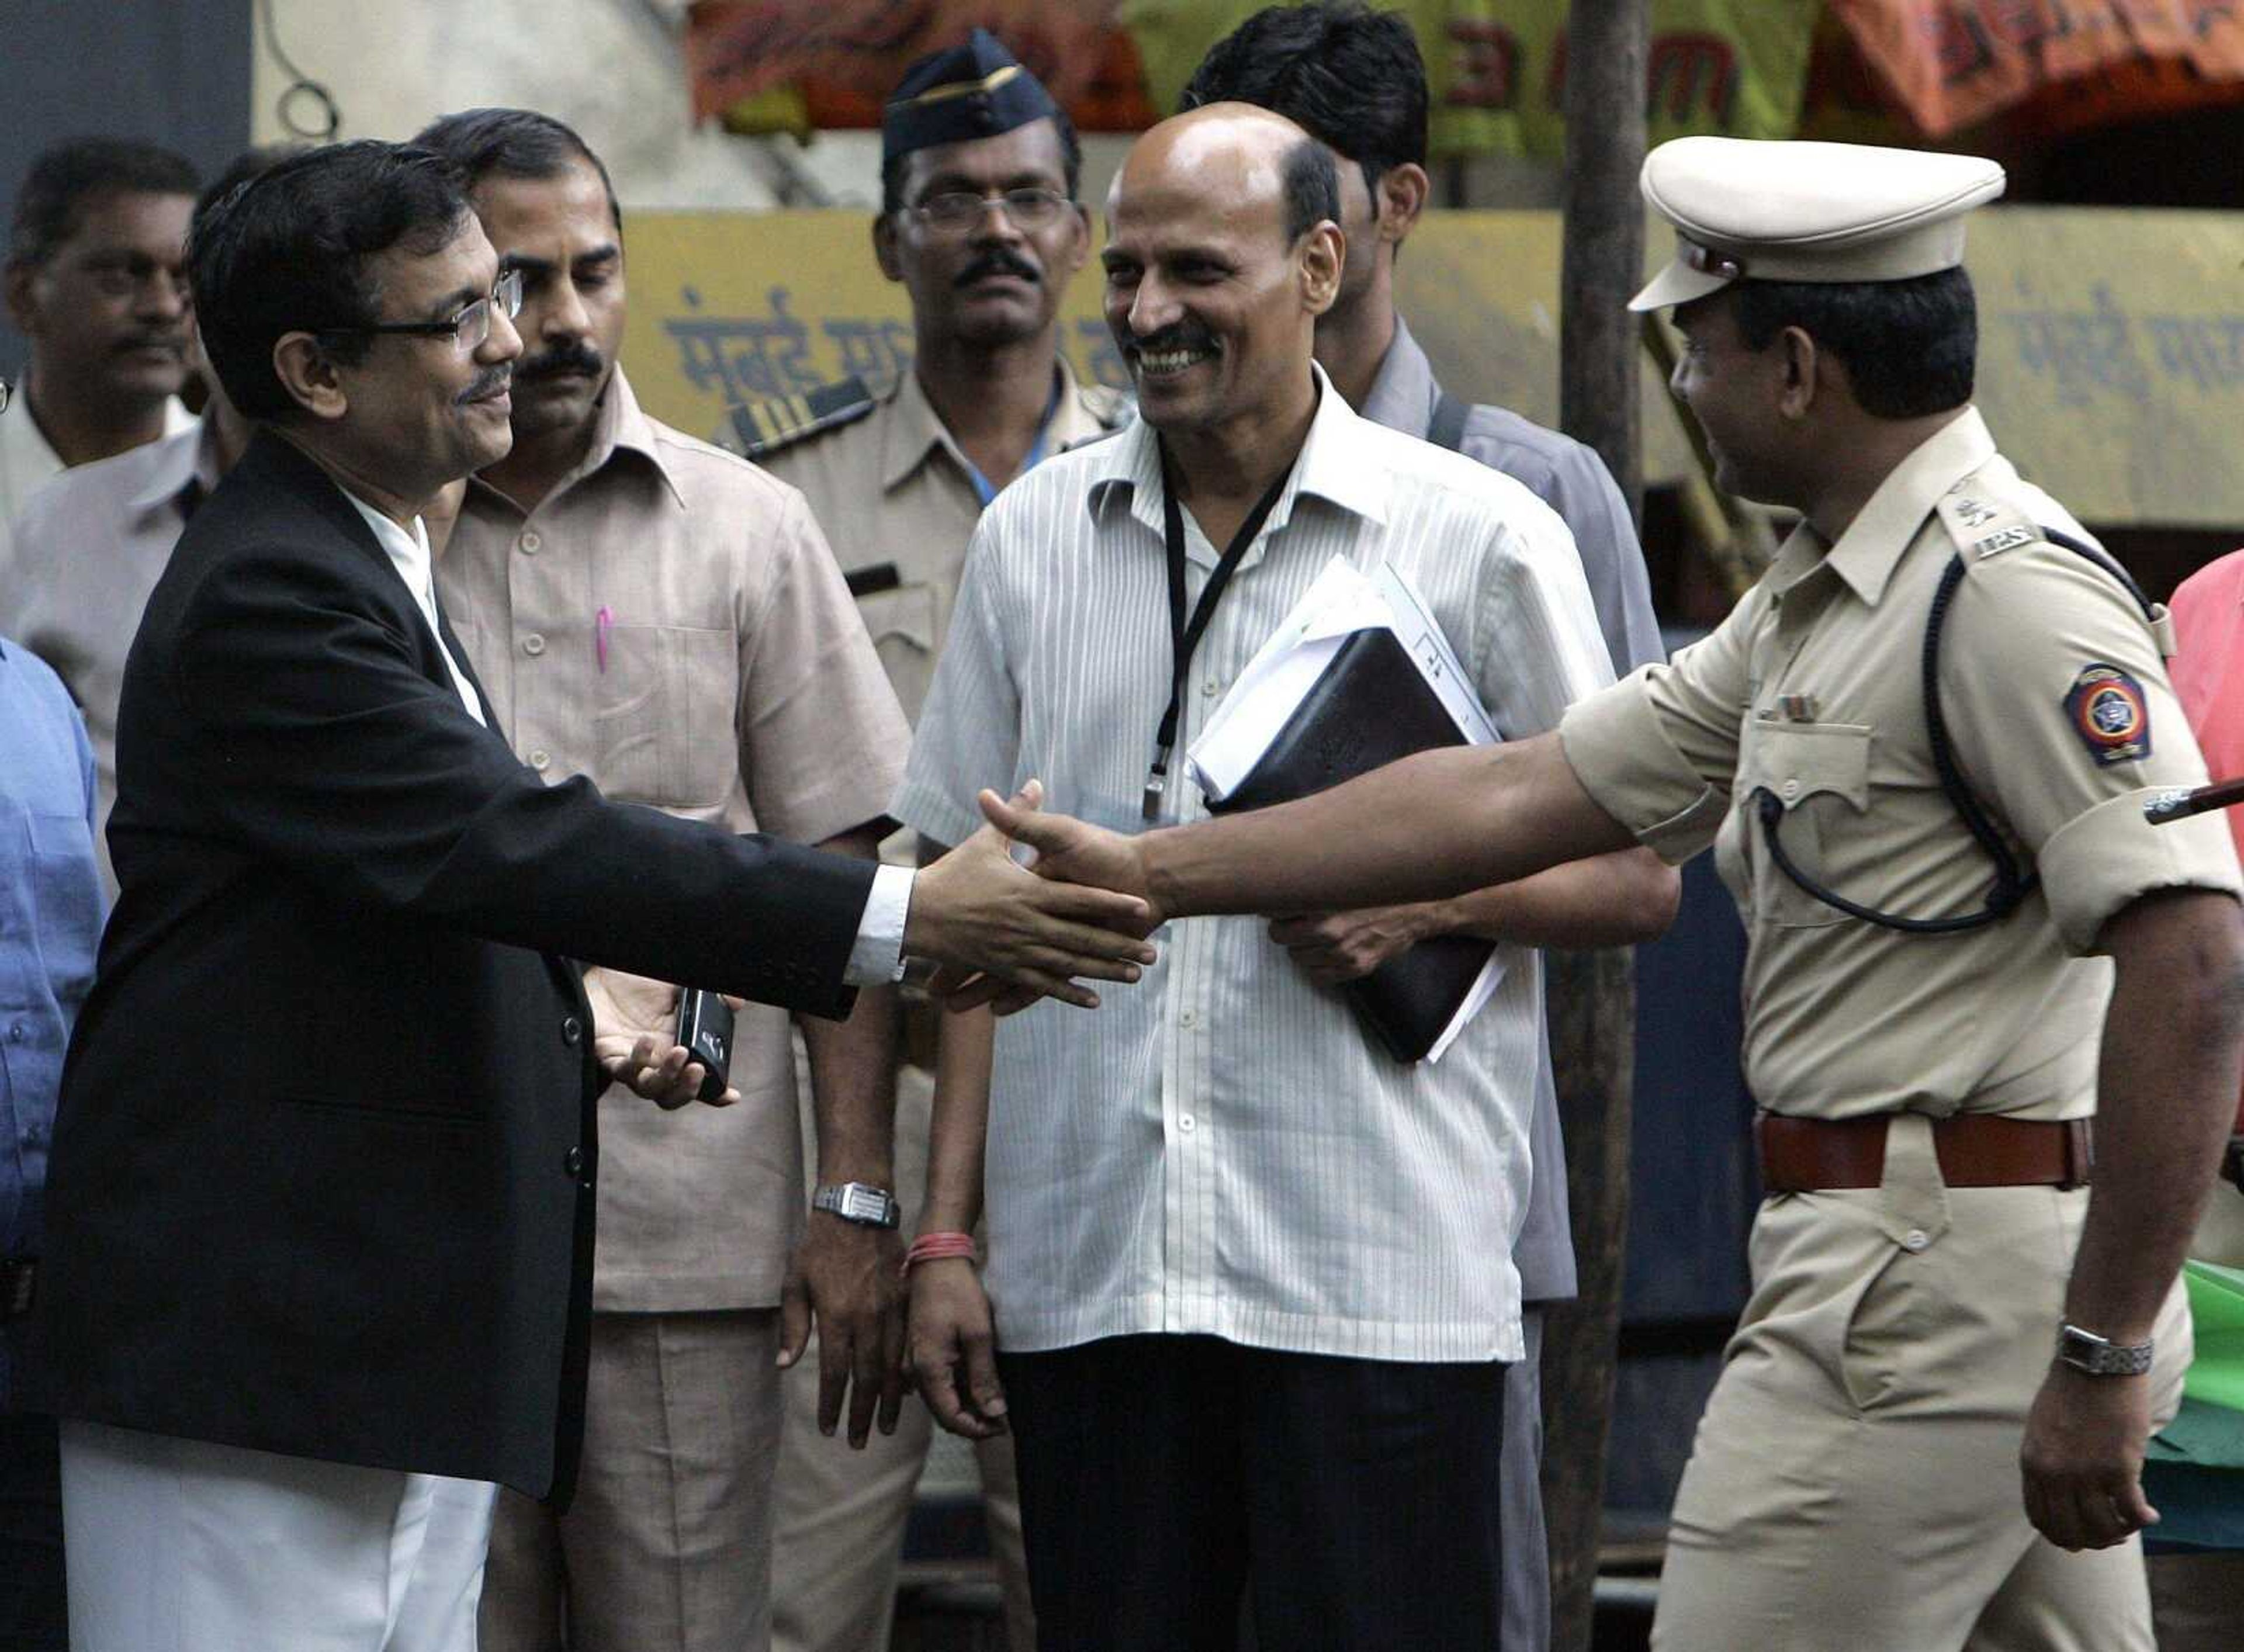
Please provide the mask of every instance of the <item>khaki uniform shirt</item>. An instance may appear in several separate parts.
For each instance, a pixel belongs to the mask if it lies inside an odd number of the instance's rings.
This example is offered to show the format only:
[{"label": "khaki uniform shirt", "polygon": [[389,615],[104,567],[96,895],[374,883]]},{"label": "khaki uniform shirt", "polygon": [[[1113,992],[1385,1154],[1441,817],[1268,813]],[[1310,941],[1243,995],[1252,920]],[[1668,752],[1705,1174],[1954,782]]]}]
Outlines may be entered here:
[{"label": "khaki uniform shirt", "polygon": [[[859,598],[859,609],[907,716],[916,723],[950,622],[969,543],[984,509],[970,478],[970,464],[927,400],[915,373],[907,370],[871,414],[772,452],[761,462],[774,475],[803,491],[842,566],[855,574],[892,563],[899,583]],[[1044,447],[1049,455],[1098,434],[1116,423],[1124,403],[1116,391],[1078,384],[1062,357],[1058,402]]]},{"label": "khaki uniform shirt", "polygon": [[[2111,965],[2091,954],[2105,922],[2145,892],[2174,886],[2236,891],[2238,862],[2218,816],[2154,829],[2140,810],[2151,789],[2202,782],[2206,771],[2141,611],[2108,572],[2033,533],[2036,524],[2080,534],[2072,518],[2002,459],[1977,412],[1967,409],[1895,469],[1835,545],[1803,525],[1724,625],[1699,644],[1571,709],[1560,729],[1569,762],[1598,803],[1672,862],[1714,843],[1720,871],[1740,905],[1750,941],[1744,987],[1746,1074],[1764,1108],[1828,1119],[1908,1109],[1942,1117],[1962,1109],[2054,1119],[2089,1114]],[[1939,784],[1926,733],[1919,667],[1933,590],[1959,548],[1968,566],[1943,627],[1940,695],[1958,762],[1987,810],[2038,868],[2041,887],[2004,921],[1957,935],[1908,936],[1844,916],[1798,888],[1773,863],[1754,807],[1758,788],[1781,799],[1784,849],[1808,875],[1861,905],[1915,917],[1975,911],[1991,884],[1991,868]],[[2127,680],[2142,715],[2140,737],[2126,740],[2126,687],[2101,672]]]},{"label": "khaki uniform shirt", "polygon": [[[909,734],[819,530],[800,495],[743,461],[645,416],[618,369],[586,460],[527,517],[495,489],[473,482],[437,572],[441,602],[478,671],[498,727],[521,757],[554,781],[583,772],[612,798],[657,806],[683,816],[811,843],[881,817],[901,773]],[[740,1013],[730,1074],[744,1097],[733,1108],[662,1110],[618,1087],[603,1098],[595,1308],[613,1312],[762,1307],[776,1303],[803,1209],[801,1143],[786,1012],[752,1004]]]}]

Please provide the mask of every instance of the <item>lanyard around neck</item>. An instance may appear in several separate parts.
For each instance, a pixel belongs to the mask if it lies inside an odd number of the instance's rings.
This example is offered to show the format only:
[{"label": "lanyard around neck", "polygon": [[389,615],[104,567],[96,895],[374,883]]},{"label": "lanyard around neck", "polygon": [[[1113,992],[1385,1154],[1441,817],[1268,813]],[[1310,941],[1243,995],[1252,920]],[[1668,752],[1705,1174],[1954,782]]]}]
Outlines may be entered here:
[{"label": "lanyard around neck", "polygon": [[1142,799],[1142,816],[1148,821],[1157,818],[1167,782],[1168,766],[1177,736],[1190,661],[1227,586],[1283,492],[1292,468],[1280,473],[1245,518],[1220,558],[1187,619],[1186,595],[1186,558],[1182,510],[1165,463],[1163,475],[1167,585],[1173,649],[1171,694],[1156,732],[1154,753]]}]

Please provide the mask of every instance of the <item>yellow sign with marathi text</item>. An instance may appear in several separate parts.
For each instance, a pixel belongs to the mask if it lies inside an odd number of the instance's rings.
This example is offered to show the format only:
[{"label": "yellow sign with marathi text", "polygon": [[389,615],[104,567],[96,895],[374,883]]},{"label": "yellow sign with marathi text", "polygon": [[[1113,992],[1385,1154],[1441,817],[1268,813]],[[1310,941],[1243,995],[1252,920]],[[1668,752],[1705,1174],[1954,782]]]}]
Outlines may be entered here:
[{"label": "yellow sign with marathi text", "polygon": [[[1969,258],[1981,306],[1980,402],[2006,452],[2090,523],[2244,529],[2244,475],[2236,432],[2244,429],[2244,214],[2018,207],[1989,210],[1973,221]],[[905,293],[878,273],[863,213],[635,213],[627,225],[632,305],[624,356],[643,403],[658,416],[699,436],[723,431],[731,405],[801,392],[853,374],[882,389],[909,362],[913,338]],[[1557,420],[1560,220],[1553,212],[1431,213],[1397,265],[1399,303],[1451,395],[1503,404],[1544,423]],[[1063,306],[1062,347],[1082,377],[1119,386],[1126,381],[1099,312],[1100,280],[1094,266],[1078,275]],[[1646,481],[1656,484],[1680,477],[1688,457],[1673,403],[1648,366],[1644,381]],[[1672,239],[1659,230],[1648,236],[1651,261],[1665,261]]]}]

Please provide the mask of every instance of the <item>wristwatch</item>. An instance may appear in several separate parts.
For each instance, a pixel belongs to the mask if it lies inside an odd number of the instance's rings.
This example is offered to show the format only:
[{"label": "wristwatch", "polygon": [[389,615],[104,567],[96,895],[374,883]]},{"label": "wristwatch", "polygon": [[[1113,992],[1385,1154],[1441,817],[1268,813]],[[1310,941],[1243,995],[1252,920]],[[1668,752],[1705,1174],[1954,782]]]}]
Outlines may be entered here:
[{"label": "wristwatch", "polygon": [[2092,1377],[2137,1376],[2147,1373],[2152,1368],[2154,1344],[2149,1341],[2133,1344],[2120,1344],[2068,1323],[2061,1325],[2058,1337],[2057,1356],[2062,1363]]},{"label": "wristwatch", "polygon": [[818,1185],[813,1193],[812,1206],[855,1224],[892,1229],[900,1224],[900,1204],[891,1191],[864,1182],[852,1181],[847,1183]]}]

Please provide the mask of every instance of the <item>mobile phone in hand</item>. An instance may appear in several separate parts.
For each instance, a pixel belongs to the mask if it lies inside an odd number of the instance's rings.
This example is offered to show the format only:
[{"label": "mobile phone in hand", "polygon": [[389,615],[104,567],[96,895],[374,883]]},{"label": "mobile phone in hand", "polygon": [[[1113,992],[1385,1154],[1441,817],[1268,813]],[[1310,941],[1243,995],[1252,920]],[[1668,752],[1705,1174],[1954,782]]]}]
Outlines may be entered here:
[{"label": "mobile phone in hand", "polygon": [[731,1005],[717,992],[703,989],[681,988],[675,1042],[689,1050],[692,1060],[703,1065],[706,1075],[697,1099],[706,1103],[722,1096],[728,1086],[728,1068],[735,1019]]}]

